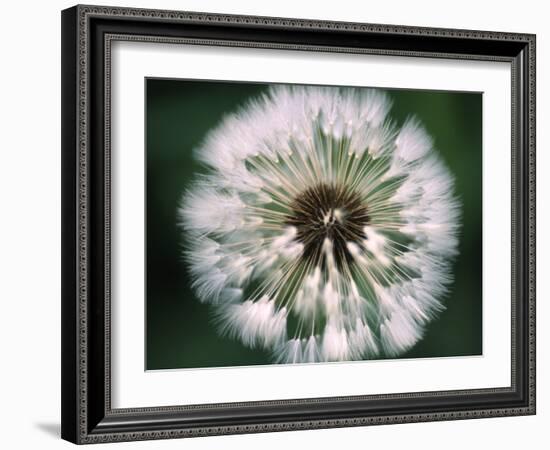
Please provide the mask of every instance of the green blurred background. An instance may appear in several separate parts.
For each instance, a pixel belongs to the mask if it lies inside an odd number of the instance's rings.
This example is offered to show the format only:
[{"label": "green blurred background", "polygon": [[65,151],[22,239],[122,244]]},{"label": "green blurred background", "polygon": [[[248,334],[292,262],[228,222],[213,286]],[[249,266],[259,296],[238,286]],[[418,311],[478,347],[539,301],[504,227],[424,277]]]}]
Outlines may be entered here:
[{"label": "green blurred background", "polygon": [[[182,194],[196,174],[205,170],[194,160],[192,151],[219,122],[222,117],[268,89],[269,84],[159,79],[146,79],[147,222],[146,227],[147,262],[146,337],[146,369],[192,368],[267,364],[271,363],[268,352],[247,349],[240,342],[220,337],[213,326],[210,308],[196,299],[190,286],[191,281],[182,258],[183,237],[177,226],[177,210]],[[482,97],[479,93],[459,93],[395,89],[388,91],[393,102],[391,115],[400,125],[411,113],[420,119],[435,142],[436,147],[456,178],[456,192],[462,203],[462,227],[460,233],[459,255],[454,264],[455,281],[445,302],[447,308],[438,319],[429,324],[424,338],[400,358],[409,358],[476,355],[482,354]]]}]

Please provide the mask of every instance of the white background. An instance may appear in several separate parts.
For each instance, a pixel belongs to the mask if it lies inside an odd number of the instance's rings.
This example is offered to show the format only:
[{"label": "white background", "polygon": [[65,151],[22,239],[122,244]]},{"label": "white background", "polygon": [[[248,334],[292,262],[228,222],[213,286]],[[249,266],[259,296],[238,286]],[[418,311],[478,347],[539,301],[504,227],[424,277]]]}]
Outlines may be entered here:
[{"label": "white background", "polygon": [[[0,108],[2,112],[0,139],[3,159],[0,165],[0,204],[2,209],[0,252],[2,262],[0,332],[1,359],[0,384],[1,443],[3,448],[69,448],[70,444],[59,441],[60,354],[60,80],[60,9],[71,6],[71,2],[53,0],[49,2],[23,2],[4,5],[1,32],[2,59]],[[256,2],[249,0],[125,1],[110,0],[107,4],[234,13],[479,29],[538,33],[538,172],[540,176],[538,191],[538,269],[540,280],[538,292],[538,323],[544,325],[550,318],[546,298],[550,293],[543,276],[550,270],[544,251],[550,249],[548,235],[543,231],[550,227],[548,206],[544,206],[545,193],[550,186],[550,178],[541,176],[550,168],[547,149],[550,145],[547,129],[543,125],[550,120],[550,98],[548,84],[543,81],[549,78],[547,11],[543,11],[544,2],[484,2],[464,0],[443,5],[437,1],[354,2],[350,0],[305,2],[287,1]],[[525,447],[542,448],[547,440],[546,428],[550,420],[550,391],[545,383],[548,373],[550,328],[540,325],[538,333],[538,416],[526,417],[314,431],[206,438],[188,440],[115,444],[120,448],[174,448],[205,449],[222,447],[231,449],[266,448],[329,448],[354,445],[365,447],[444,449],[481,448],[485,446],[501,449]]]}]

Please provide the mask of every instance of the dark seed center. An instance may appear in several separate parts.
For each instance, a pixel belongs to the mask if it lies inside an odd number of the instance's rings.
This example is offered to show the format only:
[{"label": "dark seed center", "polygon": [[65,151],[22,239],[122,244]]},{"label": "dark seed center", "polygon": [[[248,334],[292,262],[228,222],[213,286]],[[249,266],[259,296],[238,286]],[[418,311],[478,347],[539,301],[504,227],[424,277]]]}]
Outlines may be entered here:
[{"label": "dark seed center", "polygon": [[326,237],[332,241],[334,258],[339,268],[345,261],[349,262],[352,258],[347,248],[347,243],[360,241],[365,238],[363,229],[369,222],[368,210],[358,193],[344,186],[337,184],[321,183],[304,191],[294,199],[291,205],[291,213],[287,220],[287,224],[296,227],[297,231],[296,239],[304,245],[303,257],[324,263],[323,244]]}]

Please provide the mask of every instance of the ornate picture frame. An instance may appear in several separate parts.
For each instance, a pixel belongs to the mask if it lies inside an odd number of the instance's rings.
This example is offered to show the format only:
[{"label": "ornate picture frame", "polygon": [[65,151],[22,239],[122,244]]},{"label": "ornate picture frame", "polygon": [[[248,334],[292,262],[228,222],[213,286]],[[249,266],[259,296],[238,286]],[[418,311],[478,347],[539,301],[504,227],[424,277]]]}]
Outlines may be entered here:
[{"label": "ornate picture frame", "polygon": [[[78,5],[62,12],[62,438],[78,444],[232,434],[535,414],[535,35],[525,34],[243,16]],[[502,62],[510,65],[511,107],[510,129],[511,143],[511,206],[510,215],[511,237],[510,385],[468,389],[294,398],[252,401],[179,404],[175,397],[170,406],[112,407],[114,361],[111,352],[111,340],[116,324],[112,322],[111,184],[116,173],[111,172],[111,153],[112,45],[116,42],[135,42],[270,50],[373,55],[437,60]]]}]

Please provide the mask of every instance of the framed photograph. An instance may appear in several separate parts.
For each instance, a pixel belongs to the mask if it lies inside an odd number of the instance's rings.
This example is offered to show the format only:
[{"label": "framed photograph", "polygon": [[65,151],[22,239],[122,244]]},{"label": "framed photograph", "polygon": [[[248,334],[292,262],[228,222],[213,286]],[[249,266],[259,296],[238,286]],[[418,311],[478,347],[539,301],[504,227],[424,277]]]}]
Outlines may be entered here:
[{"label": "framed photograph", "polygon": [[76,6],[62,12],[62,437],[76,444],[535,414],[535,35],[90,6]]}]

